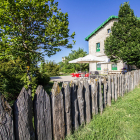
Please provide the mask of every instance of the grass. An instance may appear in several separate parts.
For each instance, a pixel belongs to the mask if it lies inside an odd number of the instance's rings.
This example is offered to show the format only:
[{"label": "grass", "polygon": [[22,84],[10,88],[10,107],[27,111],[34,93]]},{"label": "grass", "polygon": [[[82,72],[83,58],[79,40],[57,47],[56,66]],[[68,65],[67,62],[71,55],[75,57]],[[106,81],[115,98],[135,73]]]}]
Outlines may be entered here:
[{"label": "grass", "polygon": [[138,87],[132,91],[124,95],[124,97],[120,97],[116,102],[112,102],[112,103],[111,107],[106,107],[102,115],[99,114],[94,116],[90,123],[84,126],[79,128],[77,132],[76,130],[73,135],[71,135],[68,137],[66,137],[66,140],[97,140],[95,139],[102,140],[140,140],[140,86]]}]

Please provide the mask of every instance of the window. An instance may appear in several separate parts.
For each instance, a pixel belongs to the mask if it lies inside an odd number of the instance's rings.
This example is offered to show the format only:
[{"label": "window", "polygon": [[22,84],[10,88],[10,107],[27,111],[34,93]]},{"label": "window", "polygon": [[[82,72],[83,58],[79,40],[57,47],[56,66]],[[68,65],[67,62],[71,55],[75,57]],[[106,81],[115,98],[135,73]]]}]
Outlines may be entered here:
[{"label": "window", "polygon": [[112,65],[112,70],[117,70],[117,63],[113,64]]},{"label": "window", "polygon": [[100,43],[96,43],[96,52],[99,52],[100,50]]},{"label": "window", "polygon": [[110,33],[111,33],[111,29],[108,29],[107,32]]},{"label": "window", "polygon": [[96,67],[97,70],[101,70],[101,64],[97,64]]}]

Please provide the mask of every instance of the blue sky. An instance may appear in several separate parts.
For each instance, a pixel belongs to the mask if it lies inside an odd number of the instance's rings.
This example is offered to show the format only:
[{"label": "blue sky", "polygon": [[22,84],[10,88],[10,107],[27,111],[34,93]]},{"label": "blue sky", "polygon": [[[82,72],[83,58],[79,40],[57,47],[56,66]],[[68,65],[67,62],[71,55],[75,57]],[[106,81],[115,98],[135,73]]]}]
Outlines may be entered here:
[{"label": "blue sky", "polygon": [[[71,35],[74,31],[76,33],[75,38],[76,42],[72,49],[68,49],[61,47],[62,51],[50,57],[45,56],[45,60],[51,61],[55,61],[57,63],[61,61],[62,61],[62,57],[68,56],[71,51],[72,50],[78,50],[79,47],[84,49],[88,54],[89,52],[88,45],[88,41],[85,41],[85,38],[99,26],[107,19],[112,15],[118,16],[119,9],[121,4],[122,4],[129,1],[119,0],[56,0],[54,1],[58,2],[58,8],[64,13],[68,12],[69,18],[68,16],[70,33]],[[134,12],[135,16],[140,17],[140,0],[129,0],[130,8],[134,10]]]}]

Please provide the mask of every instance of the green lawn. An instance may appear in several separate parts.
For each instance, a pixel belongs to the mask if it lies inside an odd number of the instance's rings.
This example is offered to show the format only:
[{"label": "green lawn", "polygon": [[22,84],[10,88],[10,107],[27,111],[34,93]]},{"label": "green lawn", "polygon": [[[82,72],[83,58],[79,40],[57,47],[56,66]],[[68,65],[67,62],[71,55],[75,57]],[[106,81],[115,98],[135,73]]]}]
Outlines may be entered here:
[{"label": "green lawn", "polygon": [[91,122],[85,126],[79,128],[79,130],[77,131],[72,135],[66,138],[66,140],[97,140],[95,139],[102,140],[140,140],[140,87],[138,87],[132,91],[124,95],[124,97],[120,97],[116,102],[112,102],[112,106],[110,107],[106,107],[102,115],[99,114],[94,116]]}]

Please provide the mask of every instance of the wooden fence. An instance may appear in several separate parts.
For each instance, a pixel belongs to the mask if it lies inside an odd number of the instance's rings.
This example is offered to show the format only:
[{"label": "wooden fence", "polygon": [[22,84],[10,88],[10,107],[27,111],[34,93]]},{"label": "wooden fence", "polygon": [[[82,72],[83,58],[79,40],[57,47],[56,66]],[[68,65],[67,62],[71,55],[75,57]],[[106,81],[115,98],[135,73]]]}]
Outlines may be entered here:
[{"label": "wooden fence", "polygon": [[28,139],[35,140],[50,140],[54,139],[57,140],[64,139],[66,135],[70,135],[73,131],[73,130],[77,130],[80,125],[84,125],[90,122],[93,116],[99,113],[102,114],[105,107],[107,106],[111,106],[111,100],[117,101],[118,97],[122,96],[132,90],[140,84],[140,70],[129,72],[124,75],[111,75],[107,77],[96,79],[91,79],[89,82],[86,80],[77,81],[76,83],[72,82],[64,82],[61,89],[56,81],[53,86],[51,95],[49,96],[40,84],[38,87],[33,101],[28,91],[23,87],[17,99],[14,104],[13,109],[12,109],[2,95],[0,93],[0,139],[3,140],[30,140]]}]

